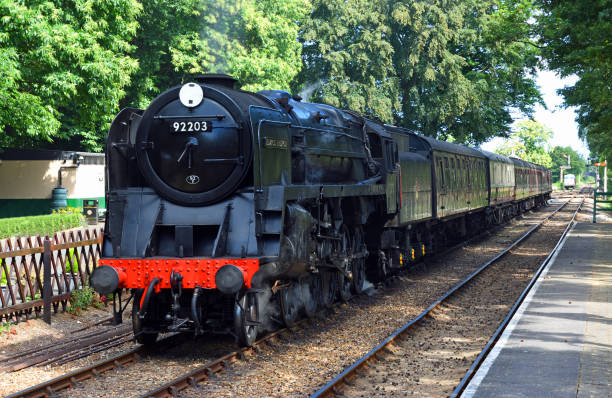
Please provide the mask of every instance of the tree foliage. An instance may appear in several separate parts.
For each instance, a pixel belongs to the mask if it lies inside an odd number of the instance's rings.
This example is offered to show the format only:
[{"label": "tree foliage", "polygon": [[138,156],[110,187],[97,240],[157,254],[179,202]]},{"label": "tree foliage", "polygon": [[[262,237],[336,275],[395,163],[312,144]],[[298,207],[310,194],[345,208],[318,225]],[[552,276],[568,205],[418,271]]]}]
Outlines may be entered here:
[{"label": "tree foliage", "polygon": [[76,143],[83,149],[100,150],[109,123],[121,105],[144,107],[163,90],[206,72],[225,72],[237,78],[245,89],[300,89],[312,99],[349,109],[435,137],[477,144],[493,136],[509,136],[513,113],[531,114],[535,104],[541,100],[533,80],[541,48],[550,66],[565,75],[578,74],[578,84],[563,91],[567,104],[578,106],[581,131],[594,151],[612,158],[611,125],[611,0],[569,2],[557,0],[241,0],[115,0],[108,2],[85,0],[0,0],[0,134],[0,145],[30,146],[51,140]]},{"label": "tree foliage", "polygon": [[553,134],[552,130],[545,127],[535,120],[527,120],[519,122],[507,141],[503,144],[496,148],[495,152],[507,156],[514,155],[524,160],[547,167],[551,167],[553,163],[548,152],[549,141]]},{"label": "tree foliage", "polygon": [[304,47],[303,51],[304,67],[297,84],[306,90],[306,95],[330,105],[353,110],[363,114],[374,116],[385,122],[390,123],[394,121],[394,115],[400,113],[399,83],[393,62],[394,49],[390,41],[392,33],[389,25],[390,3],[383,1],[379,2],[358,0],[334,0],[328,1],[314,0],[310,15],[302,27],[300,38]]},{"label": "tree foliage", "polygon": [[570,173],[577,176],[582,174],[586,169],[586,161],[582,156],[570,147],[566,146],[565,147],[555,146],[549,153],[552,163],[551,170],[553,177],[553,181],[558,181],[560,176],[560,166],[568,166],[568,159],[562,155],[566,155],[570,157],[570,168],[564,170],[564,174]]},{"label": "tree foliage", "polygon": [[559,0],[536,0],[543,12],[538,18],[538,32],[543,48],[543,54],[548,62],[549,67],[559,72],[563,76],[576,75],[580,78],[573,86],[560,90],[568,106],[578,106],[577,119],[580,126],[580,135],[587,140],[592,152],[612,158],[612,87],[610,83],[612,78],[612,0],[591,1],[587,0],[563,1]]},{"label": "tree foliage", "polygon": [[245,0],[237,2],[204,0],[115,0],[111,3],[86,0],[0,0],[0,71],[4,77],[0,82],[0,145],[32,147],[53,141],[87,150],[100,150],[110,122],[122,105],[144,107],[160,92],[195,75],[207,72],[225,72],[237,77],[246,89],[287,88],[301,66],[301,46],[297,39],[298,25],[309,9],[308,0]]},{"label": "tree foliage", "polygon": [[238,79],[244,89],[256,91],[263,89],[288,89],[291,81],[301,69],[301,46],[298,40],[298,27],[306,16],[310,5],[308,0],[243,0],[235,2],[225,0],[211,2],[209,7],[210,15],[214,16],[214,23],[206,25],[204,35],[215,61],[211,71],[229,74]]},{"label": "tree foliage", "polygon": [[288,88],[290,82],[300,69],[301,63],[300,53],[301,47],[297,39],[298,23],[304,16],[308,7],[306,0],[267,0],[263,1],[247,0],[238,1],[186,0],[142,0],[144,11],[138,19],[139,28],[133,44],[136,49],[133,56],[139,60],[140,66],[132,81],[124,103],[143,108],[160,92],[196,75],[209,72],[226,73],[238,79],[245,89],[256,90],[267,88]]},{"label": "tree foliage", "polygon": [[106,130],[118,108],[119,100],[124,96],[124,87],[129,83],[130,75],[135,71],[137,64],[128,54],[131,48],[129,42],[137,28],[135,17],[141,6],[134,0],[116,0],[112,2],[104,2],[73,0],[0,0],[0,72],[3,77],[0,81],[0,146],[27,146],[46,141],[76,139],[83,148],[100,149],[101,131]]},{"label": "tree foliage", "polygon": [[301,37],[304,47],[304,72],[300,76],[301,87],[319,83],[314,93],[315,98],[334,105],[347,108],[433,136],[467,142],[479,143],[492,136],[507,133],[511,123],[510,108],[518,109],[529,114],[540,97],[530,74],[534,73],[537,62],[537,48],[530,42],[528,22],[535,10],[528,0],[449,1],[443,0],[378,1],[362,0],[314,0],[310,17],[303,26]]},{"label": "tree foliage", "polygon": [[143,10],[138,16],[138,27],[137,32],[131,43],[134,49],[133,57],[138,60],[138,68],[132,78],[125,97],[122,101],[123,105],[129,105],[137,107],[146,107],[149,102],[162,91],[184,80],[186,76],[204,72],[214,60],[207,49],[206,44],[200,37],[206,12],[206,4],[200,0],[142,0]]}]

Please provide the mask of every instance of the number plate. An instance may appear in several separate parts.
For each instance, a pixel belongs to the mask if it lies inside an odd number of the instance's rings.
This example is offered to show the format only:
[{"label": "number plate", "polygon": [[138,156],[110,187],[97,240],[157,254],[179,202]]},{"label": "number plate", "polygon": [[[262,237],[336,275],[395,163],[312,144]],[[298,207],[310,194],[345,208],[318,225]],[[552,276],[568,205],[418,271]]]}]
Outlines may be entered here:
[{"label": "number plate", "polygon": [[194,133],[207,132],[211,132],[213,128],[212,121],[208,120],[191,119],[183,120],[179,120],[176,119],[168,121],[171,134],[172,133],[180,134],[184,133],[187,134]]}]

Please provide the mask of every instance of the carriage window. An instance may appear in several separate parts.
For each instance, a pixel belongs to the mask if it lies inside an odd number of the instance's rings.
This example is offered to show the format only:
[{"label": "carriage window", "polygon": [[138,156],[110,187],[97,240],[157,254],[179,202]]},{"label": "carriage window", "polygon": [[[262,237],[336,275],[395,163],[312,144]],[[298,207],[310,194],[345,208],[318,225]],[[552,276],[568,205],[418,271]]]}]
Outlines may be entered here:
[{"label": "carriage window", "polygon": [[451,185],[452,183],[452,175],[450,171],[449,162],[448,158],[446,157],[444,158],[445,164],[445,187],[447,187]]},{"label": "carriage window", "polygon": [[439,159],[439,165],[440,185],[443,189],[445,186],[445,175],[444,170],[445,172],[443,161],[442,159]]}]

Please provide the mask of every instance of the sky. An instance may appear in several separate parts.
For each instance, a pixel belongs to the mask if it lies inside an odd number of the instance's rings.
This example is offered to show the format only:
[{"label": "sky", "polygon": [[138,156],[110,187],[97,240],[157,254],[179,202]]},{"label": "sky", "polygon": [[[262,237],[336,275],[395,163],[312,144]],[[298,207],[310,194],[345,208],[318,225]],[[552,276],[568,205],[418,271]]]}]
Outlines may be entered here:
[{"label": "sky", "polygon": [[[556,93],[557,90],[566,86],[575,84],[577,76],[572,76],[562,79],[555,72],[549,71],[539,71],[536,80],[547,108],[540,105],[535,106],[534,119],[552,130],[554,134],[550,142],[550,146],[570,146],[575,150],[586,158],[589,153],[587,145],[578,137],[578,126],[575,120],[574,108],[563,108],[563,97]],[[484,150],[492,151],[498,146],[502,144],[505,140],[501,138],[495,138],[481,145]],[[524,115],[517,114],[515,118],[515,123],[527,119]]]}]

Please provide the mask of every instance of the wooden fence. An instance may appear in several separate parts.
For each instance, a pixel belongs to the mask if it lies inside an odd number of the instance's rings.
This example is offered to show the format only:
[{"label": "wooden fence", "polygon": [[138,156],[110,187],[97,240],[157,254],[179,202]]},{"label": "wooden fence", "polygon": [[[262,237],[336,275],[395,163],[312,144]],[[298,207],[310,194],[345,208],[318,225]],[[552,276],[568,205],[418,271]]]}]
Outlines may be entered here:
[{"label": "wooden fence", "polygon": [[[44,237],[35,237],[11,238],[0,241],[0,321],[5,319],[18,322],[23,318],[28,319],[33,315],[39,317],[43,308],[43,288],[44,274],[43,269]],[[51,286],[51,301],[54,312],[65,311],[72,291],[81,288],[87,284],[89,276],[98,263],[101,252],[103,229],[91,230],[87,229],[67,232],[57,233],[50,239],[49,252],[51,268],[50,276]]]}]

